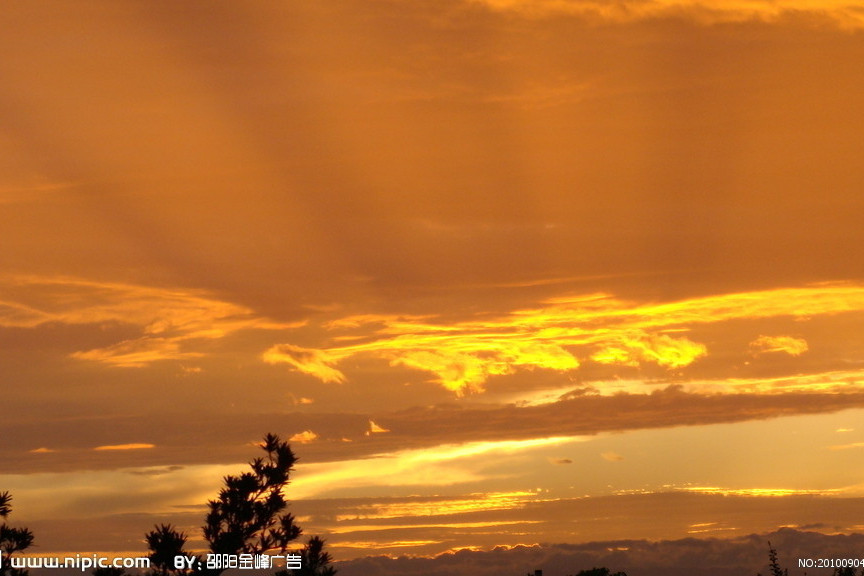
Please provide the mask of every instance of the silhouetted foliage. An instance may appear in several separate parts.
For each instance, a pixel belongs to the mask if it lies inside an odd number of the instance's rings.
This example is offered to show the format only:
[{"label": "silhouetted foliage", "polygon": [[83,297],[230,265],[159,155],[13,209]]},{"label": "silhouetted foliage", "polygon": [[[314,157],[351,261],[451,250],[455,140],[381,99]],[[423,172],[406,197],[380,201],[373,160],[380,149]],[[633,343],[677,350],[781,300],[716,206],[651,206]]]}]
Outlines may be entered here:
[{"label": "silhouetted foliage", "polygon": [[324,540],[317,536],[313,536],[308,541],[300,553],[301,559],[301,568],[298,570],[281,570],[276,572],[273,576],[334,576],[337,571],[330,565],[331,559],[330,554],[323,551],[324,544]]},{"label": "silhouetted foliage", "polygon": [[[282,492],[297,460],[288,443],[273,434],[267,434],[261,446],[266,454],[249,462],[251,470],[237,476],[231,475],[224,477],[224,485],[217,499],[208,501],[208,511],[203,529],[203,535],[209,546],[209,551],[214,554],[238,556],[244,554],[285,553],[289,544],[300,536],[303,531],[296,524],[292,514],[285,512],[288,504]],[[174,568],[174,556],[192,557],[182,549],[186,543],[186,535],[175,530],[169,525],[163,525],[146,534],[154,576],[176,576],[190,571]],[[276,574],[324,576],[334,576],[337,570],[327,565],[331,562],[330,555],[323,551],[324,540],[313,536],[301,551],[301,570],[282,570]],[[218,575],[227,568],[202,569],[207,574]],[[196,559],[193,566],[206,566],[206,560]]]},{"label": "silhouetted foliage", "polygon": [[301,552],[301,569],[295,573],[301,576],[332,576],[336,574],[336,569],[330,566],[331,558],[329,553],[323,551],[324,544],[324,540],[316,536],[312,536],[309,540],[304,548]]},{"label": "silhouetted foliage", "polygon": [[150,552],[149,556],[151,564],[151,574],[155,576],[166,576],[185,573],[190,570],[175,568],[175,557],[182,556],[187,558],[192,557],[184,549],[187,539],[186,533],[178,532],[170,525],[161,524],[145,536]]},{"label": "silhouetted foliage", "polygon": [[293,514],[282,512],[288,505],[282,493],[296,459],[289,445],[274,434],[267,434],[262,447],[266,453],[266,458],[257,458],[250,463],[252,471],[236,476],[226,476],[224,480],[225,486],[220,492],[218,499],[208,502],[209,510],[203,530],[211,552],[220,554],[261,553],[271,550],[284,551],[290,542],[298,538],[302,531],[294,522]]},{"label": "silhouetted foliage", "polygon": [[[788,569],[782,569],[779,564],[777,549],[773,548],[769,540],[769,565],[771,576],[788,576]],[[841,568],[835,568],[832,573],[832,576],[856,576],[856,571],[854,567],[843,567]],[[864,568],[862,568],[858,576],[864,576]],[[755,576],[762,576],[760,572]]]},{"label": "silhouetted foliage", "polygon": [[625,572],[621,572],[611,573],[609,569],[605,567],[601,567],[599,568],[595,567],[589,570],[583,570],[577,573],[576,576],[627,576]]},{"label": "silhouetted foliage", "polygon": [[[769,540],[768,544],[769,548],[769,564],[770,572],[771,576],[788,576],[788,569],[781,569],[779,564],[777,551],[773,547]],[[761,573],[757,573],[757,576],[762,576]]]},{"label": "silhouetted foliage", "polygon": [[785,570],[781,569],[779,565],[777,551],[773,547],[769,540],[769,556],[771,572],[772,576],[788,576],[788,569]]},{"label": "silhouetted foliage", "polygon": [[[3,553],[3,557],[4,561],[0,567],[0,576],[26,576],[29,572],[25,569],[20,569],[12,568],[9,559],[14,554],[22,551],[28,548],[32,545],[34,539],[34,535],[29,529],[23,528],[15,528],[8,526],[5,521],[0,527],[0,549]],[[0,493],[0,518],[5,518],[12,512],[11,504],[12,498],[8,491]]]}]

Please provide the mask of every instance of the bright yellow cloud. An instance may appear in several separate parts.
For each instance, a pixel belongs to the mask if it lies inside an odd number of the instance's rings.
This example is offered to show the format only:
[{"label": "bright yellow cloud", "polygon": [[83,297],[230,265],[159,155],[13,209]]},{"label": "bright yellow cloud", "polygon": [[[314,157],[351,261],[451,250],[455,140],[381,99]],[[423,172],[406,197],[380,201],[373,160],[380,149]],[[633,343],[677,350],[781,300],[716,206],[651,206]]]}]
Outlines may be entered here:
[{"label": "bright yellow cloud", "polygon": [[628,338],[623,338],[618,342],[605,347],[590,357],[595,361],[604,364],[618,364],[635,366],[647,361],[653,362],[661,366],[672,368],[677,368],[689,365],[698,358],[707,355],[707,350],[704,345],[693,342],[686,338],[675,338],[665,335],[649,337],[642,335]]},{"label": "bright yellow cloud", "polygon": [[440,544],[439,540],[400,540],[384,541],[377,540],[373,541],[340,541],[338,545],[343,548],[368,549],[368,550],[379,551],[385,548],[398,548],[413,547]]},{"label": "bright yellow cloud", "polygon": [[727,488],[708,486],[681,487],[681,491],[692,492],[704,494],[714,494],[734,496],[775,497],[806,495],[823,495],[825,496],[838,494],[843,491],[837,489],[817,490],[786,488]]},{"label": "bright yellow cloud", "polygon": [[554,446],[572,442],[586,441],[581,437],[555,437],[522,440],[476,442],[446,445],[381,454],[368,458],[325,463],[302,464],[298,466],[297,479],[292,481],[292,493],[297,499],[318,497],[324,492],[348,487],[355,488],[366,486],[449,486],[488,480],[490,476],[479,470],[476,464],[478,457],[492,458],[522,453],[538,447]]},{"label": "bright yellow cloud", "polygon": [[[722,380],[705,381],[699,380],[686,383],[682,385],[682,389],[687,392],[712,394],[729,393],[764,394],[807,393],[861,393],[864,389],[864,370],[850,370],[846,371],[834,371],[812,374],[785,376],[770,378],[729,378]],[[633,382],[632,390],[639,389],[640,383]],[[651,390],[645,384],[641,384],[643,390]]]},{"label": "bright yellow cloud", "polygon": [[345,381],[345,375],[333,367],[343,356],[329,351],[304,348],[287,344],[282,344],[271,347],[262,354],[263,361],[269,364],[286,363],[301,372],[313,376],[324,382],[340,383]]},{"label": "bright yellow cloud", "polygon": [[[531,503],[551,501],[539,496],[537,492],[523,491],[475,493],[463,498],[439,498],[429,499],[419,498],[415,500],[365,504],[352,508],[351,513],[336,520],[365,519],[388,519],[445,516],[484,511],[510,510],[524,507]],[[488,522],[478,525],[489,525]]]},{"label": "bright yellow cloud", "polygon": [[155,444],[141,443],[127,443],[129,444],[109,445],[105,445],[92,448],[96,451],[112,451],[133,450],[150,449],[155,448]]},{"label": "bright yellow cloud", "polygon": [[[360,354],[388,360],[390,364],[429,372],[439,384],[457,393],[482,392],[489,377],[512,374],[520,369],[575,370],[580,364],[577,352],[586,349],[593,362],[636,366],[647,362],[671,369],[682,369],[709,353],[705,345],[678,334],[699,325],[736,320],[752,320],[779,317],[801,318],[864,311],[864,286],[851,282],[718,295],[663,303],[641,303],[622,300],[606,294],[571,295],[547,300],[538,307],[522,309],[495,318],[445,323],[430,317],[412,317],[366,314],[333,319],[323,325],[331,331],[333,346],[321,350],[301,348],[287,344],[274,346],[265,352],[265,362],[283,362],[327,382],[343,382],[347,378],[336,366],[345,359]],[[791,354],[804,352],[806,341],[790,337],[764,337],[756,342],[764,350],[781,350]]]},{"label": "bright yellow cloud", "polygon": [[[550,344],[531,342],[508,342],[503,339],[487,339],[474,342],[452,343],[453,347],[436,350],[394,350],[391,354],[391,364],[432,372],[437,375],[437,381],[445,387],[457,393],[472,392],[482,392],[483,384],[490,376],[511,374],[519,367],[538,367],[561,371],[572,370],[579,366],[578,360],[559,346]],[[460,350],[460,344],[468,344]]]},{"label": "bright yellow cloud", "polygon": [[[519,527],[523,525],[540,524],[544,521],[532,520],[520,520],[518,521],[494,521],[472,522],[449,522],[421,523],[413,522],[406,524],[394,524],[390,523],[380,524],[360,524],[352,523],[347,526],[328,529],[328,533],[335,534],[373,531],[383,531],[426,528],[444,528],[452,530],[470,528],[485,528],[509,526]],[[406,516],[396,516],[414,519],[426,513],[438,513],[438,500],[433,504],[418,505],[414,511],[406,510]],[[356,520],[356,515],[337,516],[337,521],[350,520]],[[449,501],[445,501],[442,510],[447,510]],[[376,520],[382,518],[379,516],[372,516]],[[482,511],[478,510],[467,510],[467,512]],[[339,546],[344,546],[340,541]],[[494,508],[498,510],[503,508]]]},{"label": "bright yellow cloud", "polygon": [[304,444],[310,443],[319,438],[318,434],[310,430],[307,430],[300,433],[295,434],[290,437],[289,441],[297,443]]},{"label": "bright yellow cloud", "polygon": [[789,336],[766,336],[762,335],[750,343],[750,349],[754,355],[759,355],[767,353],[784,352],[793,356],[799,356],[808,350],[808,345],[806,340]]}]

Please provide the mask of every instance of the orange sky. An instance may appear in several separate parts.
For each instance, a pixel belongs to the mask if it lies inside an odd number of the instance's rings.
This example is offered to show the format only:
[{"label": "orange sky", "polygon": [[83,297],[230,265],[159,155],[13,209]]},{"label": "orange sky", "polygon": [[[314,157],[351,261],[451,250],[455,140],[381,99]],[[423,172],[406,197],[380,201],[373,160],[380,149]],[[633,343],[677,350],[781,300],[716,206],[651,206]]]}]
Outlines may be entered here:
[{"label": "orange sky", "polygon": [[144,552],[143,534],[156,523],[173,522],[198,539],[205,501],[256,452],[251,444],[269,431],[290,439],[301,460],[288,495],[306,533],[324,534],[338,560],[376,553],[432,554],[463,546],[741,535],[795,525],[832,533],[864,530],[864,244],[861,141],[864,122],[864,4],[856,1],[753,1],[445,0],[426,2],[324,0],[313,2],[26,2],[7,6],[0,27],[0,394],[0,488],[16,497],[13,519],[34,529],[41,553],[52,550]]}]

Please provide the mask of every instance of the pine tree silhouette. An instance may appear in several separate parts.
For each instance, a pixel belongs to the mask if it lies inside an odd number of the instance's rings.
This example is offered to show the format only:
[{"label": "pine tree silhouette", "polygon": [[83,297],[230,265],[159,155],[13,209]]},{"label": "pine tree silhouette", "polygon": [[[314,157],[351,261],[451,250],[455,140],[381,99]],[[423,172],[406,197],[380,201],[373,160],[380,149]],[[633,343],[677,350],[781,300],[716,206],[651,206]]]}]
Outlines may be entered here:
[{"label": "pine tree silhouette", "polygon": [[611,573],[609,569],[605,567],[596,568],[596,567],[589,570],[583,570],[576,574],[576,576],[627,576],[626,573],[622,572]]},{"label": "pine tree silhouette", "polygon": [[[224,485],[217,498],[209,501],[203,533],[211,554],[235,556],[242,554],[284,554],[289,544],[303,534],[293,515],[285,511],[288,505],[283,493],[297,459],[287,442],[283,441],[276,434],[267,434],[261,446],[266,456],[254,459],[249,464],[252,471],[224,477]],[[183,550],[187,536],[168,525],[161,525],[146,535],[155,576],[175,576],[189,571],[175,568],[174,556],[190,556]],[[279,571],[288,575],[333,576],[337,571],[328,565],[331,560],[330,555],[323,551],[324,540],[313,536],[301,552],[301,571]],[[217,576],[226,570],[225,566],[207,568],[206,560],[197,558],[192,567],[210,576]]]},{"label": "pine tree silhouette", "polygon": [[221,490],[217,499],[208,502],[209,511],[203,528],[205,540],[209,543],[211,552],[219,554],[263,553],[272,550],[284,552],[290,542],[299,537],[302,531],[295,523],[292,514],[283,512],[287,505],[282,490],[287,484],[296,459],[288,443],[282,441],[275,434],[267,434],[261,447],[266,453],[266,458],[257,458],[250,463],[252,471],[236,476],[228,476],[224,478],[225,487]]},{"label": "pine tree silhouette", "polygon": [[[186,533],[176,531],[171,525],[162,524],[155,527],[153,531],[146,534],[145,539],[151,552],[149,556],[151,564],[151,576],[167,576],[184,574],[190,570],[184,568],[178,569],[175,564],[175,558],[182,557],[188,558],[192,556],[184,550],[187,539]],[[193,565],[197,567],[197,558]],[[189,566],[185,562],[183,566]]]},{"label": "pine tree silhouette", "polygon": [[[0,576],[27,576],[28,572],[26,569],[20,569],[12,568],[9,560],[13,554],[20,552],[28,548],[32,545],[34,538],[33,532],[26,528],[17,528],[9,527],[5,521],[0,527],[0,551],[2,551],[2,565],[0,565]],[[12,498],[8,491],[0,493],[0,518],[5,519],[11,512],[11,504]]]},{"label": "pine tree silhouette", "polygon": [[324,544],[324,540],[316,536],[312,536],[309,540],[304,548],[301,552],[301,569],[296,573],[300,576],[334,576],[336,572],[335,568],[329,566],[331,559],[329,553],[323,551]]}]

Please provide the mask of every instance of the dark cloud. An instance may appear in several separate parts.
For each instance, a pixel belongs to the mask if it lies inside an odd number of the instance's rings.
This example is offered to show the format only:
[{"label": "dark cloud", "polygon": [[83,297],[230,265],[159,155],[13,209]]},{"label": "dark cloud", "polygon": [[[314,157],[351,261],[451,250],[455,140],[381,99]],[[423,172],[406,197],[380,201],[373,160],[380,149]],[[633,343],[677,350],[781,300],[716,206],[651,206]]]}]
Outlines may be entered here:
[{"label": "dark cloud", "polygon": [[[295,448],[306,463],[361,458],[376,454],[455,443],[589,435],[619,431],[740,422],[798,415],[827,413],[864,406],[863,393],[814,393],[703,395],[686,393],[673,386],[648,394],[619,394],[611,396],[578,396],[539,406],[487,406],[472,408],[454,404],[389,412],[363,413],[309,413],[297,412],[271,413],[180,413],[57,419],[1,424],[6,430],[0,437],[0,457],[21,472],[241,462],[248,460],[250,445],[270,430],[287,438],[309,430],[319,436],[314,442]],[[155,444],[153,449],[99,452],[91,450],[98,445]],[[389,431],[385,434],[368,434],[370,419]],[[31,453],[38,448],[51,449],[52,453]]]},{"label": "dark cloud", "polygon": [[[483,509],[465,504],[483,502],[477,494],[295,500],[289,504],[307,535],[322,534],[336,559],[348,574],[396,574],[433,573],[466,574],[484,562],[490,574],[493,566],[509,566],[508,573],[526,561],[521,574],[539,567],[552,576],[570,574],[593,565],[606,565],[633,574],[661,574],[664,568],[675,574],[704,560],[706,573],[719,575],[764,572],[768,538],[779,551],[781,562],[795,572],[797,557],[854,557],[864,535],[853,533],[864,510],[864,499],[803,496],[760,498],[668,492],[664,493],[554,499],[523,497],[515,506]],[[143,534],[156,524],[169,522],[189,534],[191,551],[206,548],[200,530],[207,508],[202,503],[193,507],[176,507],[160,513],[101,514],[26,522],[38,534],[41,550],[68,550],[85,553],[106,550],[144,552]],[[840,537],[779,528],[800,521],[804,531],[816,526],[821,532],[851,534]],[[437,555],[469,546],[480,548],[478,552]],[[695,526],[702,530],[698,538],[690,536]]]},{"label": "dark cloud", "polygon": [[135,475],[150,476],[158,476],[170,473],[175,471],[182,470],[185,466],[175,465],[158,468],[142,469],[128,470],[128,473]]},{"label": "dark cloud", "polygon": [[788,567],[792,576],[803,573],[797,566],[797,558],[859,558],[864,535],[829,535],[785,529],[774,532],[726,539],[688,539],[654,541],[636,540],[614,540],[581,544],[555,544],[499,548],[488,551],[464,550],[431,558],[389,557],[380,556],[338,563],[339,572],[347,576],[427,575],[446,576],[492,576],[531,573],[536,569],[542,569],[544,576],[563,576],[599,566],[606,566],[612,571],[623,571],[634,576],[691,576],[696,573],[717,576],[738,576],[768,571],[768,540],[777,549],[781,566]]}]

